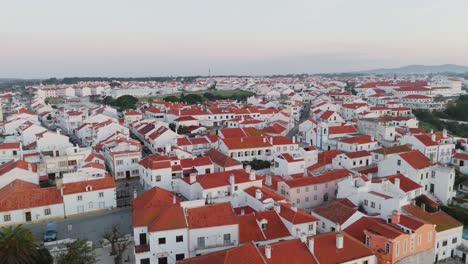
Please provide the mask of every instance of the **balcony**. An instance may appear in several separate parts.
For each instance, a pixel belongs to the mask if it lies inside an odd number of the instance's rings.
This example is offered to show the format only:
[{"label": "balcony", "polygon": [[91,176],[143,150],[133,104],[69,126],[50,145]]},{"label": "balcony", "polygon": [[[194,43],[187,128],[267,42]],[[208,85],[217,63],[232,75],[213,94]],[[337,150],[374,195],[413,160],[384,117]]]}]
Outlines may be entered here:
[{"label": "balcony", "polygon": [[236,245],[236,241],[225,241],[224,243],[220,243],[207,245],[196,245],[195,250],[197,254],[201,254],[208,253],[214,251],[222,250],[227,249]]},{"label": "balcony", "polygon": [[150,251],[150,247],[149,244],[146,244],[142,245],[136,245],[135,248],[135,252],[136,254],[141,253],[149,252]]}]

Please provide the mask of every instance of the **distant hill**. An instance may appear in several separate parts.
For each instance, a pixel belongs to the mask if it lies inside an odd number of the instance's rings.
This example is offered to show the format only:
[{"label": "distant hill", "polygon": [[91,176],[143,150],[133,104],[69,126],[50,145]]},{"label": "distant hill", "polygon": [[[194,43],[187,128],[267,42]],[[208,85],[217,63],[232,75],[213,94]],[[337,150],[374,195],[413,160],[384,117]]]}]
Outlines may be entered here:
[{"label": "distant hill", "polygon": [[444,64],[442,65],[410,65],[397,68],[386,68],[370,70],[363,71],[359,71],[360,73],[373,74],[418,74],[441,73],[468,73],[468,66],[464,66],[452,64]]}]

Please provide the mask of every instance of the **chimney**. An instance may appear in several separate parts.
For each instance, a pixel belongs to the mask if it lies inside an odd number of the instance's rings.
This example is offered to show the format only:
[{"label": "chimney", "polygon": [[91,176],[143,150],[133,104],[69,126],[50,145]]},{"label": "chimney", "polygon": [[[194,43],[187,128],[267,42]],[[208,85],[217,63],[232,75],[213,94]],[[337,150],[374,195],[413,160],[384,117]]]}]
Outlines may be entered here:
[{"label": "chimney", "polygon": [[281,211],[281,207],[279,203],[275,203],[274,205],[274,209],[277,214],[279,214]]},{"label": "chimney", "polygon": [[337,233],[336,238],[336,248],[339,249],[343,249],[344,243],[344,238],[342,234],[341,233]]},{"label": "chimney", "polygon": [[399,224],[400,220],[400,213],[396,210],[395,210],[392,212],[391,221],[393,224]]},{"label": "chimney", "polygon": [[263,137],[263,143],[266,143],[266,139],[267,138]]},{"label": "chimney", "polygon": [[32,164],[30,163],[28,163],[28,171],[32,171]]},{"label": "chimney", "polygon": [[229,176],[229,181],[230,185],[234,185],[235,183],[235,178],[234,174],[231,173]]},{"label": "chimney", "polygon": [[256,189],[255,196],[256,199],[258,200],[262,199],[262,191],[260,189]]},{"label": "chimney", "polygon": [[341,225],[338,223],[334,224],[336,225],[336,232],[341,232]]},{"label": "chimney", "polygon": [[296,138],[294,135],[292,138],[292,143],[295,144],[296,142]]},{"label": "chimney", "polygon": [[267,174],[265,177],[265,185],[270,186],[272,185],[272,179],[271,175]]},{"label": "chimney", "polygon": [[176,200],[177,201],[175,193],[173,195],[173,204],[176,204]]},{"label": "chimney", "polygon": [[307,241],[307,237],[305,233],[303,232],[302,232],[299,237],[300,237],[301,242],[306,243]]},{"label": "chimney", "polygon": [[447,130],[444,128],[442,131],[443,138],[447,138],[448,136]]},{"label": "chimney", "polygon": [[189,175],[190,179],[188,180],[190,180],[190,184],[192,184],[196,182],[196,178],[197,174],[195,173],[190,173]]},{"label": "chimney", "polygon": [[256,180],[256,175],[255,170],[251,170],[249,174],[249,181],[253,181]]},{"label": "chimney", "polygon": [[416,204],[416,203],[415,199],[412,199],[411,201],[411,205],[415,206]]},{"label": "chimney", "polygon": [[431,134],[431,140],[435,142],[436,142],[436,135],[435,134]]},{"label": "chimney", "polygon": [[61,189],[62,189],[63,184],[62,179],[57,179],[55,180],[56,188],[60,190]]},{"label": "chimney", "polygon": [[297,212],[297,208],[295,204],[293,202],[290,207],[292,211]]},{"label": "chimney", "polygon": [[267,259],[271,259],[271,247],[270,245],[266,245],[265,248],[265,255]]},{"label": "chimney", "polygon": [[395,179],[394,183],[395,187],[400,188],[400,179],[399,178],[395,178]]},{"label": "chimney", "polygon": [[249,173],[251,172],[251,165],[246,165],[245,170],[248,174]]},{"label": "chimney", "polygon": [[171,150],[171,145],[170,144],[166,144],[165,149],[165,154],[168,154]]},{"label": "chimney", "polygon": [[241,210],[240,214],[243,215],[245,215],[245,209],[241,209]]},{"label": "chimney", "polygon": [[273,137],[270,137],[270,144],[274,145],[273,144]]},{"label": "chimney", "polygon": [[133,195],[135,200],[136,197],[137,198],[138,195],[136,189],[135,188]]},{"label": "chimney", "polygon": [[434,132],[434,130],[432,128],[430,131],[430,134],[433,134]]},{"label": "chimney", "polygon": [[425,209],[426,206],[425,203],[421,203],[421,209],[424,211],[426,211],[426,207]]},{"label": "chimney", "polygon": [[314,238],[310,238],[308,241],[308,248],[311,254],[314,254]]}]

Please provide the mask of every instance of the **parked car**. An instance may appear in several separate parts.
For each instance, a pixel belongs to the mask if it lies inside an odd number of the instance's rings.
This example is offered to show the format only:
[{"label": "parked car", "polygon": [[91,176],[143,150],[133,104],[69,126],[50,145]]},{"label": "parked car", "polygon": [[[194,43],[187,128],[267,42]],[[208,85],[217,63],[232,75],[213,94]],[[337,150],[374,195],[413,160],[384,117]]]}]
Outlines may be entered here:
[{"label": "parked car", "polygon": [[45,233],[43,238],[44,242],[55,241],[57,240],[57,225],[58,224],[51,222],[47,224]]}]

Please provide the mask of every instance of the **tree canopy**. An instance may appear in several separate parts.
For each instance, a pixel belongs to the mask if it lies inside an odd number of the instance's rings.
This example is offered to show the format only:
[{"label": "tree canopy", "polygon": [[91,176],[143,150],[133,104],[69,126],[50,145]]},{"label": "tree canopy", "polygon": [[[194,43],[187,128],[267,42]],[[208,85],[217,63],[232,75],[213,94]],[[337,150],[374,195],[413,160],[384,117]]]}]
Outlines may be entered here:
[{"label": "tree canopy", "polygon": [[14,264],[29,263],[35,263],[35,260],[38,255],[38,251],[36,241],[36,239],[33,235],[31,230],[23,227],[21,224],[17,226],[13,226],[3,227],[0,231],[0,263]]},{"label": "tree canopy", "polygon": [[71,243],[66,244],[66,253],[60,254],[57,258],[57,264],[92,264],[96,263],[97,259],[94,253],[92,248],[88,245],[86,240],[78,239]]},{"label": "tree canopy", "polygon": [[114,100],[111,104],[113,106],[119,107],[121,110],[134,109],[138,100],[139,99],[130,95],[123,95]]}]

